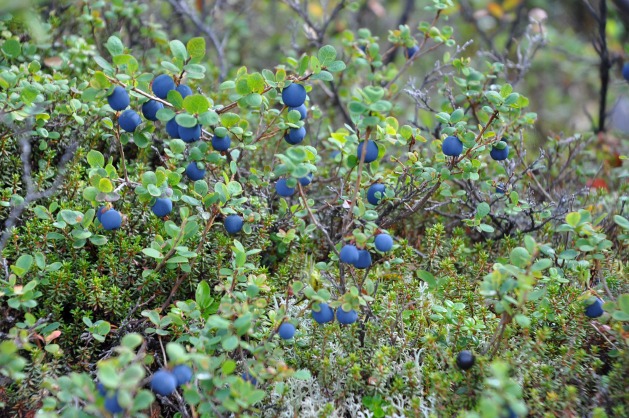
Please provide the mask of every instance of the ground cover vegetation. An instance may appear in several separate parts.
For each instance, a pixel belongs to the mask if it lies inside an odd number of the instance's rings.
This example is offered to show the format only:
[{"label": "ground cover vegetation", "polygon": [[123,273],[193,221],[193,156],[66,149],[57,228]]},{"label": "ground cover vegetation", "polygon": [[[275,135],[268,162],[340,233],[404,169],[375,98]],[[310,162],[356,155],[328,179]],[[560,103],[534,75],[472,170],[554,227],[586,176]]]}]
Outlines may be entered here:
[{"label": "ground cover vegetation", "polygon": [[334,417],[629,417],[629,217],[627,206],[629,86],[627,5],[625,1],[441,0],[411,1],[227,1],[147,0],[0,2],[0,403],[4,416],[45,417]]}]

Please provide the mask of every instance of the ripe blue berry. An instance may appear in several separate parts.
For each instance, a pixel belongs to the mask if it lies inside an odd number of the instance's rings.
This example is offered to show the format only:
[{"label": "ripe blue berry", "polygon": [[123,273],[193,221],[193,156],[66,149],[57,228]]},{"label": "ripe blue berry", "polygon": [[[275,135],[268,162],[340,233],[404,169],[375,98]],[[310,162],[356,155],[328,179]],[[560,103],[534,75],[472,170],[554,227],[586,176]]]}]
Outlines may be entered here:
[{"label": "ripe blue berry", "polygon": [[340,261],[349,264],[353,264],[358,261],[359,255],[358,250],[355,245],[347,244],[342,247],[339,256]]},{"label": "ripe blue berry", "polygon": [[444,139],[442,145],[442,149],[443,153],[447,156],[457,156],[461,154],[463,150],[463,145],[461,141],[457,137],[453,136],[449,136]]},{"label": "ripe blue berry", "polygon": [[183,141],[187,143],[191,143],[199,140],[202,132],[200,123],[192,127],[188,128],[188,127],[179,126],[178,129],[179,136]]},{"label": "ripe blue berry", "polygon": [[590,318],[597,318],[603,315],[604,312],[602,307],[603,303],[603,301],[602,300],[597,298],[594,303],[593,303],[587,307],[585,311],[585,315]]},{"label": "ripe blue berry", "polygon": [[120,228],[122,220],[122,217],[120,213],[114,209],[110,209],[102,214],[100,220],[102,225],[105,230],[114,230]]},{"label": "ripe blue berry", "polygon": [[217,151],[227,151],[229,148],[231,144],[231,140],[229,136],[221,137],[217,136],[213,136],[212,139],[211,144],[212,142],[212,147]]},{"label": "ripe blue berry", "polygon": [[294,335],[296,330],[294,325],[288,322],[283,322],[280,326],[278,330],[279,335],[282,339],[287,340],[293,338]]},{"label": "ripe blue berry", "polygon": [[378,147],[374,141],[368,140],[365,146],[365,141],[361,141],[358,146],[357,153],[357,157],[359,161],[362,157],[363,149],[366,147],[364,162],[366,163],[370,163],[374,161],[378,158]]},{"label": "ripe blue berry", "polygon": [[155,95],[161,99],[166,99],[169,91],[175,89],[175,84],[172,78],[169,75],[163,74],[158,76],[153,80],[152,85],[152,90]]},{"label": "ripe blue berry", "polygon": [[291,128],[284,138],[288,143],[294,145],[298,144],[302,142],[306,135],[306,130],[303,126],[297,129],[295,129]]},{"label": "ripe blue berry", "polygon": [[300,84],[292,83],[287,87],[282,90],[282,99],[285,105],[289,107],[297,107],[301,106],[305,102],[307,94],[304,86]]},{"label": "ripe blue berry", "polygon": [[195,181],[203,179],[205,175],[206,171],[205,169],[199,169],[196,162],[190,162],[186,168],[185,173],[188,178],[193,181]]},{"label": "ripe blue berry", "polygon": [[324,303],[319,303],[319,312],[316,311],[313,305],[312,316],[317,323],[322,324],[327,323],[333,321],[334,317],[334,312],[332,308],[330,308],[328,304]]},{"label": "ripe blue berry", "polygon": [[177,381],[177,385],[180,386],[185,384],[191,381],[193,374],[192,369],[188,366],[184,364],[174,366],[172,373],[175,377]]},{"label": "ripe blue berry", "polygon": [[105,212],[106,212],[106,210],[105,206],[99,206],[96,211],[96,216],[99,221],[101,221],[102,214]]},{"label": "ripe blue berry", "polygon": [[229,234],[235,234],[241,231],[244,222],[242,217],[238,215],[230,215],[225,218],[224,222],[224,226],[226,230]]},{"label": "ripe blue berry", "polygon": [[98,382],[97,385],[97,390],[101,396],[105,397],[104,406],[107,411],[112,414],[122,413],[124,410],[120,405],[118,401],[117,394],[117,390],[111,396],[107,396],[107,390],[102,383]]},{"label": "ripe blue berry", "polygon": [[167,198],[157,198],[154,204],[151,209],[155,215],[161,218],[169,214],[172,210],[172,203],[171,199]]},{"label": "ripe blue berry", "polygon": [[387,252],[391,250],[393,246],[393,240],[391,236],[385,233],[381,233],[376,236],[374,241],[376,249],[379,251],[383,252]]},{"label": "ripe blue berry", "polygon": [[462,350],[457,356],[456,362],[457,366],[463,370],[467,370],[471,368],[474,364],[475,360],[475,358],[472,352],[468,350]]},{"label": "ripe blue berry", "polygon": [[622,70],[622,74],[623,78],[627,81],[629,81],[629,62],[628,62],[624,64]]},{"label": "ripe blue berry", "polygon": [[166,123],[166,130],[169,136],[174,139],[179,138],[180,138],[179,131],[179,126],[176,121],[174,117]]},{"label": "ripe blue berry", "polygon": [[164,107],[162,103],[154,100],[149,100],[143,104],[141,109],[144,117],[148,120],[152,121],[156,121],[157,117],[156,115],[158,111]]},{"label": "ripe blue berry", "polygon": [[275,185],[275,188],[278,195],[284,197],[289,197],[293,195],[295,191],[295,188],[288,187],[287,184],[287,180],[282,178],[277,181]]},{"label": "ripe blue berry", "polygon": [[505,194],[506,192],[506,186],[503,184],[498,184],[495,189],[495,193],[500,194]]},{"label": "ripe blue berry", "polygon": [[244,381],[249,382],[254,386],[258,385],[257,384],[257,380],[248,372],[243,372],[241,375],[241,377]]},{"label": "ripe blue berry", "polygon": [[152,390],[156,393],[163,396],[168,396],[172,394],[176,389],[177,385],[177,380],[175,376],[169,371],[162,369],[154,374],[151,380],[150,385]]},{"label": "ripe blue berry", "polygon": [[303,186],[308,186],[311,182],[314,174],[310,173],[308,175],[303,177],[299,179],[299,183]]},{"label": "ripe blue berry", "polygon": [[[367,192],[367,199],[369,203],[373,205],[377,205],[379,202],[384,196],[385,191],[385,187],[383,184],[377,183],[370,186]],[[376,197],[376,193],[380,192],[380,197]]]},{"label": "ripe blue berry", "polygon": [[300,120],[302,120],[306,118],[307,116],[307,108],[305,104],[300,105],[302,106],[294,107],[290,107],[288,110],[290,111],[295,110],[299,112],[300,114]]},{"label": "ripe blue berry", "polygon": [[409,59],[414,56],[413,55],[419,51],[419,47],[416,45],[406,49],[405,54],[407,59]]},{"label": "ripe blue berry", "polygon": [[141,124],[141,119],[139,115],[135,111],[131,109],[127,109],[119,116],[118,122],[121,128],[127,132],[131,133],[135,131],[137,127]]},{"label": "ripe blue berry", "polygon": [[368,250],[364,249],[358,251],[358,259],[354,264],[355,267],[359,269],[365,269],[371,266],[372,262],[371,256]]},{"label": "ripe blue berry", "polygon": [[509,149],[508,145],[504,144],[507,145],[502,149],[497,148],[492,146],[490,153],[491,158],[497,161],[501,161],[507,159],[509,154]]},{"label": "ripe blue berry", "polygon": [[339,323],[346,325],[352,324],[353,323],[357,321],[358,315],[356,311],[352,309],[348,312],[344,311],[342,307],[340,307],[336,312],[336,317]]},{"label": "ripe blue berry", "polygon": [[182,84],[176,87],[176,91],[177,91],[181,94],[182,98],[186,98],[188,96],[192,95],[193,93],[190,87],[184,84]]},{"label": "ripe blue berry", "polygon": [[127,92],[124,88],[120,86],[116,86],[112,92],[107,98],[108,103],[111,108],[116,111],[120,111],[125,109],[129,106],[130,102],[129,96]]}]

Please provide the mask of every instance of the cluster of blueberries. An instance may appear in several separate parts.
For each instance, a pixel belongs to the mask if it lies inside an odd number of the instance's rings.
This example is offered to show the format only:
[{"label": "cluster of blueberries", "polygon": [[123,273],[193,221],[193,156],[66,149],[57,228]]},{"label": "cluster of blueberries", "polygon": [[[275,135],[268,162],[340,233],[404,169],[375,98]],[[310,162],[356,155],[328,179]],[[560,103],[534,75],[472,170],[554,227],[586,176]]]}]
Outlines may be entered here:
[{"label": "cluster of blueberries", "polygon": [[[176,366],[170,371],[166,369],[162,369],[158,371],[152,376],[150,384],[152,391],[163,396],[169,396],[175,391],[177,387],[186,384],[192,380],[193,372],[189,365],[181,364]],[[100,396],[104,397],[104,406],[107,411],[112,414],[122,413],[125,409],[119,404],[118,397],[118,392],[109,393],[102,383],[98,382],[96,387]]]},{"label": "cluster of blueberries", "polygon": [[[116,86],[107,98],[108,103],[114,111],[123,111],[118,118],[120,128],[132,134],[142,122],[140,117],[136,111],[127,108],[131,102],[126,90],[120,86]],[[168,93],[173,90],[177,91],[184,99],[193,93],[191,88],[184,84],[177,85],[171,76],[163,74],[156,77],[151,84],[153,94],[160,99],[164,100],[168,97]],[[188,143],[193,143],[200,139],[202,132],[201,125],[197,124],[193,127],[185,127],[178,124],[173,117],[166,125],[166,131],[171,138],[179,138]],[[96,215],[106,231],[120,228],[122,218],[120,213],[114,209],[100,207]],[[152,212],[161,219],[171,213],[173,205],[169,196],[157,198],[151,208]],[[158,121],[157,112],[165,106],[159,101],[151,99],[143,104],[141,108],[143,117],[150,121]],[[199,163],[194,161],[189,163],[185,170],[186,176],[193,181],[202,179],[205,175],[205,168]],[[230,233],[238,233],[242,227],[243,221],[238,215],[228,216],[225,222],[225,228]],[[214,135],[211,142],[214,149],[218,151],[227,151],[232,143],[229,136],[221,137]]]},{"label": "cluster of blueberries", "polygon": [[[293,83],[282,90],[282,100],[287,107],[289,112],[295,110],[299,112],[301,121],[307,117],[307,108],[305,104],[307,94],[304,85]],[[284,137],[285,141],[292,145],[296,145],[302,142],[306,135],[306,130],[303,126],[299,128],[290,128]],[[288,187],[286,178],[281,178],[276,181],[275,186],[276,193],[280,196],[285,197],[291,197],[295,192],[295,187]],[[313,176],[312,173],[299,179],[300,184],[305,187],[311,183]]]},{"label": "cluster of blueberries", "polygon": [[[446,156],[450,156],[455,157],[460,155],[463,151],[463,144],[459,138],[455,136],[447,136],[442,143],[442,151]],[[505,147],[501,149],[493,145],[490,153],[491,158],[497,161],[501,161],[507,159],[509,154],[509,147],[504,138],[500,141],[505,143]]]}]

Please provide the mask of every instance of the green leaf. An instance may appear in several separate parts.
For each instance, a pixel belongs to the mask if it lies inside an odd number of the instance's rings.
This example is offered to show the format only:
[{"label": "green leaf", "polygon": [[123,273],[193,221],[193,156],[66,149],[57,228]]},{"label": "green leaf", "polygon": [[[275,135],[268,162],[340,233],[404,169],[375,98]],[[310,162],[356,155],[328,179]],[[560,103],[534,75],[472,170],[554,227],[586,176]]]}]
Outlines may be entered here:
[{"label": "green leaf", "polygon": [[455,124],[463,119],[464,115],[464,110],[460,108],[459,108],[452,113],[450,117],[450,122],[451,124]]},{"label": "green leaf", "polygon": [[92,168],[103,167],[105,163],[105,160],[103,154],[98,151],[94,150],[90,150],[87,155],[87,159],[88,163]]},{"label": "green leaf", "polygon": [[342,61],[338,60],[334,61],[325,67],[330,72],[338,72],[342,71],[346,68],[346,64]]},{"label": "green leaf", "polygon": [[161,252],[152,248],[144,248],[142,251],[144,254],[150,257],[158,259],[163,259],[163,256]]},{"label": "green leaf", "polygon": [[434,275],[429,272],[425,270],[417,270],[416,273],[418,277],[429,285],[429,287],[433,288],[437,285],[437,281],[434,276]]},{"label": "green leaf", "polygon": [[306,369],[300,369],[295,372],[292,377],[298,380],[310,380],[312,377],[310,371]]},{"label": "green leaf", "polygon": [[572,212],[566,215],[566,220],[567,224],[573,227],[576,227],[579,223],[581,219],[581,214],[578,212]]},{"label": "green leaf", "polygon": [[195,300],[199,306],[203,309],[205,309],[209,307],[213,300],[211,296],[211,292],[209,284],[205,281],[201,281],[197,286],[195,294]]},{"label": "green leaf", "polygon": [[106,42],[105,46],[112,56],[112,57],[118,55],[123,54],[124,50],[124,46],[122,42],[118,37],[114,36],[110,36],[107,42]]},{"label": "green leaf", "polygon": [[623,228],[623,229],[628,230],[629,230],[629,220],[619,215],[615,215],[614,218],[613,217],[615,223]]},{"label": "green leaf", "polygon": [[334,47],[330,45],[326,45],[319,49],[317,56],[321,65],[322,66],[326,66],[335,60],[337,54]]},{"label": "green leaf", "polygon": [[618,297],[618,303],[620,308],[624,313],[629,314],[629,294],[623,294]]},{"label": "green leaf", "polygon": [[511,251],[510,256],[511,263],[516,266],[522,268],[526,267],[530,260],[530,255],[526,248],[522,247],[516,247]]},{"label": "green leaf", "polygon": [[20,42],[16,39],[11,38],[6,40],[2,45],[2,52],[9,58],[14,58],[18,57],[21,53],[21,46]]},{"label": "green leaf", "polygon": [[[11,270],[19,277],[23,277],[31,268],[33,264],[34,259],[31,255],[25,254],[19,257],[16,261],[15,265],[11,266]],[[17,269],[13,268],[16,267]]]},{"label": "green leaf", "polygon": [[185,46],[181,41],[177,40],[172,40],[169,44],[171,52],[173,56],[174,57],[179,59],[183,62],[185,62],[188,58],[188,53]]},{"label": "green leaf", "polygon": [[183,107],[188,113],[193,114],[201,114],[208,111],[210,105],[208,99],[202,95],[198,94],[194,94],[187,97],[183,100]]},{"label": "green leaf", "polygon": [[191,39],[187,43],[187,50],[191,58],[203,58],[206,53],[206,43],[204,38],[200,37],[196,37]]},{"label": "green leaf", "polygon": [[335,79],[334,78],[330,72],[326,71],[322,71],[312,76],[311,79],[316,80],[328,81],[332,81]]},{"label": "green leaf", "polygon": [[196,126],[198,123],[197,119],[193,116],[189,114],[185,113],[181,113],[183,114],[178,114],[175,119],[176,119],[177,124],[184,127],[188,127],[188,128]]},{"label": "green leaf", "polygon": [[486,202],[482,202],[477,206],[476,217],[477,219],[481,219],[488,215],[490,212],[490,206]]},{"label": "green leaf", "polygon": [[237,336],[231,335],[221,341],[222,348],[226,351],[232,351],[237,348],[239,340]]}]

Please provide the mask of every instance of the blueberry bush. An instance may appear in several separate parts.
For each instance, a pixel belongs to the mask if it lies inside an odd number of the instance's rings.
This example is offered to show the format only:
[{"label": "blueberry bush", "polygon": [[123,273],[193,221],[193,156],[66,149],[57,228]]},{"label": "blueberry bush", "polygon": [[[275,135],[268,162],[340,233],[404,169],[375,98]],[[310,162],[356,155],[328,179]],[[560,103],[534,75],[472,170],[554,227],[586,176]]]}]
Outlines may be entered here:
[{"label": "blueberry bush", "polygon": [[629,417],[629,214],[627,210],[629,74],[623,59],[629,52],[623,2],[585,1],[317,1],[64,0],[33,2],[0,1],[0,402],[4,416],[69,417],[348,417]]}]

